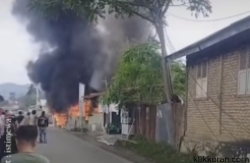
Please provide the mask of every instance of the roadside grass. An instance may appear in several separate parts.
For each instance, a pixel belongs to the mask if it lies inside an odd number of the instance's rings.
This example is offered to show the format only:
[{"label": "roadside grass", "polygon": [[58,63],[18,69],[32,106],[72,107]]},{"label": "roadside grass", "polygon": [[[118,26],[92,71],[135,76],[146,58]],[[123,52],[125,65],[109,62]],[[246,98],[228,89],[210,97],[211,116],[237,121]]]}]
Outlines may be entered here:
[{"label": "roadside grass", "polygon": [[137,154],[142,156],[146,158],[155,163],[192,163],[194,162],[191,155],[184,154],[180,153],[173,149],[174,148],[170,146],[163,143],[156,143],[148,141],[142,138],[134,138],[135,142],[121,140],[116,142],[116,144],[117,146],[125,148],[134,152]]}]

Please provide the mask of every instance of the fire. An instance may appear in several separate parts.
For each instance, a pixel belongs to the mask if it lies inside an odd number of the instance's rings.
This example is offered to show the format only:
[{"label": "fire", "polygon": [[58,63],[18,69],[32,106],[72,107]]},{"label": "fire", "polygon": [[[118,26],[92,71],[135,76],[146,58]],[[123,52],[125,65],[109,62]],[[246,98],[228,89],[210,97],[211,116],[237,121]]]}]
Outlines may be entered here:
[{"label": "fire", "polygon": [[69,110],[69,116],[74,117],[79,117],[80,115],[79,105],[74,105],[76,106],[72,106]]},{"label": "fire", "polygon": [[67,113],[55,113],[53,114],[56,121],[56,125],[60,127],[66,127],[68,119],[68,117],[79,117],[80,115],[80,113],[78,105],[74,105],[76,106],[72,106]]},{"label": "fire", "polygon": [[84,103],[84,118],[87,123],[89,121],[89,117],[92,116],[93,113],[100,113],[100,109],[98,105],[96,106],[93,105],[93,103],[92,99],[89,99],[85,98]]},{"label": "fire", "polygon": [[67,123],[67,114],[66,113],[62,114],[64,113],[54,113],[53,115],[56,121],[56,125],[60,127],[65,127]]},{"label": "fire", "polygon": [[[56,121],[56,125],[60,127],[66,127],[68,120],[69,117],[73,117],[77,118],[81,116],[80,111],[79,105],[77,103],[77,105],[70,107],[67,113],[62,114],[58,113],[55,113],[53,114]],[[97,97],[101,94],[92,94],[88,96],[85,96],[84,101],[84,110],[83,114],[85,122],[88,123],[90,115],[91,117],[93,113],[100,113],[100,109],[98,105],[93,105],[93,98],[96,97]]]}]

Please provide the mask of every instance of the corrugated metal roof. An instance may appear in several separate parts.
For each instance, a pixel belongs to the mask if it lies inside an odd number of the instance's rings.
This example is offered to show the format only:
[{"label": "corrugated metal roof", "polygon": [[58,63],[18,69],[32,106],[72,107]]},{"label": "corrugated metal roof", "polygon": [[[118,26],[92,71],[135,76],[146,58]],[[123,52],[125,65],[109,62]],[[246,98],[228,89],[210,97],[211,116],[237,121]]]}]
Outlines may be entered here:
[{"label": "corrugated metal roof", "polygon": [[83,97],[86,99],[97,97],[103,95],[105,93],[92,93],[86,96]]}]

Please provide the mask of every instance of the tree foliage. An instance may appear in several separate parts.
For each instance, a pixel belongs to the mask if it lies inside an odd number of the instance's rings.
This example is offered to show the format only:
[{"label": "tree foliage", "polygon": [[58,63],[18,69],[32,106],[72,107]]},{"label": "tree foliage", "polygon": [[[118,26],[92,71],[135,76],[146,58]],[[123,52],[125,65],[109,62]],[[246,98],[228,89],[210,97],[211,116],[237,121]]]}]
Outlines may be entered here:
[{"label": "tree foliage", "polygon": [[186,66],[183,62],[179,61],[178,61],[171,63],[171,73],[173,82],[173,86],[174,94],[178,95],[179,97],[183,98],[185,97],[185,93],[186,89],[185,91],[186,74]]},{"label": "tree foliage", "polygon": [[20,97],[18,100],[18,101],[22,108],[26,108],[30,106],[32,106],[36,104],[36,89],[34,85],[32,84],[31,84],[28,89],[28,90],[25,95]]},{"label": "tree foliage", "polygon": [[104,17],[105,13],[115,13],[117,17],[127,15],[125,16],[129,16],[136,15],[153,23],[155,23],[164,17],[167,11],[170,6],[181,6],[186,7],[186,9],[191,11],[197,18],[201,12],[204,16],[208,16],[208,13],[211,13],[211,6],[209,0],[97,0],[99,1],[93,0],[32,0],[30,4],[31,9],[35,9],[39,11],[43,11],[46,15],[51,17],[58,18],[63,10],[64,13],[73,13],[78,16],[83,16],[91,20],[96,20],[98,16],[100,17]]},{"label": "tree foliage", "polygon": [[133,47],[124,53],[120,62],[118,70],[110,86],[103,99],[104,104],[118,103],[122,106],[129,104],[153,104],[161,102],[163,99],[164,92],[162,88],[162,69],[160,63],[161,60],[157,45],[153,44],[144,44]]},{"label": "tree foliage", "polygon": [[[135,46],[128,50],[124,53],[120,62],[118,70],[112,81],[111,85],[109,85],[108,90],[102,98],[102,102],[108,105],[112,103],[116,103],[120,105],[119,107],[125,107],[132,104],[141,105],[156,105],[160,103],[164,100],[164,90],[162,77],[161,56],[160,58],[159,48],[157,44],[148,43],[144,44]],[[175,77],[176,88],[179,89],[177,92],[183,93],[184,85],[185,81],[181,81],[180,79],[185,79],[185,70],[180,63],[173,63],[173,73]]]},{"label": "tree foliage", "polygon": [[35,96],[36,94],[36,89],[34,85],[32,83],[29,87],[27,92],[26,95],[31,95]]}]

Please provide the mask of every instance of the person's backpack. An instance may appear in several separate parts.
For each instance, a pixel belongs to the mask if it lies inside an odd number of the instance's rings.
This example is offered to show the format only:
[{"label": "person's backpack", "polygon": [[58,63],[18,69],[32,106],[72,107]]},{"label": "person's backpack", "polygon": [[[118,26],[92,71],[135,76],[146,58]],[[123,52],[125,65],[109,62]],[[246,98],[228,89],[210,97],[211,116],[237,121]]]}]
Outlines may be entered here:
[{"label": "person's backpack", "polygon": [[47,117],[39,117],[38,120],[38,126],[41,127],[46,127],[47,125]]}]

